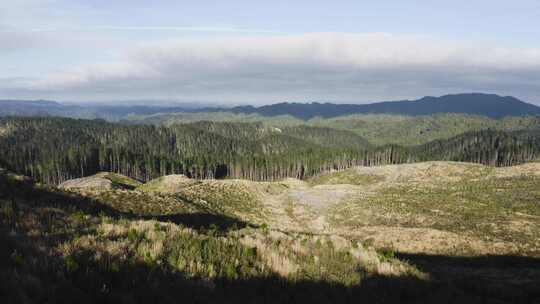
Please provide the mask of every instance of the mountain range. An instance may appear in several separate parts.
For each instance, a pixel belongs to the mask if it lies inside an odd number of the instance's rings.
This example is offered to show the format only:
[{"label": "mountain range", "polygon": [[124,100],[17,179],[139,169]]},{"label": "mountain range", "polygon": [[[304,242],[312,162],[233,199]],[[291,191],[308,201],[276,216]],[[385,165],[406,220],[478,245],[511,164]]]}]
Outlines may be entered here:
[{"label": "mountain range", "polygon": [[367,104],[348,104],[314,103],[305,104],[297,103],[282,103],[258,107],[246,106],[233,108],[229,111],[240,113],[256,113],[264,116],[289,115],[304,119],[308,119],[319,116],[326,118],[350,114],[364,113],[376,114],[399,114],[415,116],[420,115],[428,115],[438,113],[457,113],[481,115],[493,118],[501,118],[507,116],[540,115],[540,107],[525,102],[510,96],[503,97],[498,95],[477,93],[468,94],[458,94],[435,97],[428,96],[417,100],[390,101]]},{"label": "mountain range", "polygon": [[309,103],[290,103],[286,102],[256,107],[252,105],[232,107],[206,107],[194,108],[190,106],[112,105],[67,105],[53,101],[38,100],[34,101],[12,100],[0,100],[0,116],[56,116],[80,118],[101,118],[109,120],[118,120],[123,119],[130,115],[148,115],[160,113],[193,112],[226,112],[250,114],[258,114],[264,116],[290,115],[305,120],[315,117],[328,118],[351,114],[398,114],[414,116],[441,113],[456,113],[480,115],[492,118],[499,118],[510,116],[540,115],[540,107],[520,100],[514,97],[479,93],[468,93],[464,94],[455,94],[438,97],[427,96],[416,100],[408,100],[377,102],[368,104],[359,104]]}]

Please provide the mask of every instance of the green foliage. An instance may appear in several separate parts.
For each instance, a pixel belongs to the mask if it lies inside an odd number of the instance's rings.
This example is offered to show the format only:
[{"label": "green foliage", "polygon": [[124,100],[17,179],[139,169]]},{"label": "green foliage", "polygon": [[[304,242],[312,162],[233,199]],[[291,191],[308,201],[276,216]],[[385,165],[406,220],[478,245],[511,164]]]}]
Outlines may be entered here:
[{"label": "green foliage", "polygon": [[394,144],[406,146],[412,146],[424,144],[431,141],[448,139],[466,132],[490,129],[496,130],[511,131],[527,129],[538,129],[540,125],[540,118],[536,116],[516,117],[510,117],[499,120],[483,116],[445,113],[425,116],[413,116],[378,114],[361,114],[324,119],[315,119],[309,122],[310,125],[321,126],[337,129],[351,131],[366,139],[372,144],[381,146],[389,144]]},{"label": "green foliage", "polygon": [[342,184],[361,185],[361,186],[374,184],[383,181],[383,177],[375,175],[360,174],[354,169],[348,169],[342,171],[325,173],[318,175],[308,179],[308,182],[313,185],[318,185],[323,184],[327,185],[336,184]]},{"label": "green foliage", "polygon": [[[540,118],[536,116],[519,116],[496,119],[478,115],[446,113],[427,115],[411,116],[396,114],[355,114],[338,116],[330,118],[315,117],[304,121],[288,116],[264,116],[257,114],[248,114],[224,112],[215,112],[213,113],[184,113],[156,115],[134,118],[135,122],[151,123],[159,125],[170,125],[176,123],[187,123],[204,121],[225,122],[257,122],[267,127],[277,127],[286,133],[295,134],[294,130],[301,130],[308,127],[320,127],[351,132],[375,145],[382,146],[390,144],[409,146],[424,144],[434,140],[450,138],[466,132],[489,129],[505,131],[528,130],[540,129]],[[341,144],[355,144],[356,140],[349,142],[340,142],[337,138],[346,139],[340,136],[333,138],[336,134],[340,134],[335,132],[323,142]],[[297,133],[303,137],[311,137],[307,134]]]},{"label": "green foliage", "polygon": [[71,273],[76,271],[79,269],[79,265],[76,260],[76,258],[70,255],[64,258],[66,259],[64,260],[66,269],[68,273]]},{"label": "green foliage", "polygon": [[168,240],[166,246],[167,247],[166,258],[170,265],[191,276],[206,277],[210,274],[215,277],[228,279],[247,278],[257,276],[263,276],[269,274],[265,269],[257,253],[256,248],[247,247],[243,246],[238,243],[218,238],[213,235],[201,236],[187,233],[178,235],[173,238]]},{"label": "green foliage", "polygon": [[485,130],[465,133],[447,140],[437,140],[424,145],[412,148],[411,153],[417,161],[434,160],[466,161],[497,166],[509,166],[529,161],[535,161],[540,155],[540,131],[524,131],[506,132],[498,131]]},{"label": "green foliage", "polygon": [[136,230],[137,229],[132,228],[128,230],[127,237],[130,243],[137,243],[143,240],[145,236],[144,233],[141,233]]},{"label": "green foliage", "polygon": [[336,249],[331,241],[327,240],[323,245],[319,237],[317,241],[309,246],[309,251],[305,253],[298,253],[292,257],[300,266],[298,277],[306,277],[316,281],[325,281],[338,283],[350,286],[360,284],[362,277],[362,273],[363,265],[347,251]]},{"label": "green foliage", "polygon": [[169,126],[175,124],[182,123],[205,122],[209,121],[213,122],[248,123],[261,123],[266,126],[276,126],[280,127],[302,125],[304,121],[289,115],[284,115],[269,117],[262,116],[258,114],[249,114],[225,112],[203,112],[195,113],[179,112],[177,113],[145,115],[134,115],[129,117],[129,121],[135,123],[165,125]]},{"label": "green foliage", "polygon": [[268,226],[266,223],[264,223],[259,226],[261,227],[259,227],[264,235],[268,235],[269,231]]},{"label": "green foliage", "polygon": [[395,252],[393,249],[389,248],[381,248],[377,251],[381,261],[386,262],[390,261],[394,259],[395,259]]},{"label": "green foliage", "polygon": [[369,238],[365,240],[362,243],[364,248],[369,248],[374,246],[374,240],[373,238]]},{"label": "green foliage", "polygon": [[[329,168],[342,168],[361,161],[366,151],[341,145],[335,146],[316,144],[330,133],[341,134],[345,132],[319,128],[304,130],[317,139],[312,142],[302,139],[298,132],[291,136],[263,127],[259,124],[199,123],[161,127],[138,125],[129,126],[96,121],[53,118],[5,118],[0,121],[0,125],[9,123],[14,131],[7,136],[0,138],[0,164],[4,164],[11,170],[29,175],[44,182],[56,184],[71,178],[90,175],[102,171],[114,172],[145,181],[167,174],[183,174],[193,178],[233,177],[260,180],[272,180],[287,177],[302,178],[316,174]],[[359,139],[358,146],[366,142]],[[115,181],[119,176],[111,175]]]},{"label": "green foliage", "polygon": [[84,212],[80,211],[75,211],[77,212],[72,213],[70,217],[72,224],[75,227],[81,228],[87,224],[88,222],[88,218],[86,214]]},{"label": "green foliage", "polygon": [[[97,121],[51,118],[5,118],[0,120],[0,125],[9,124],[12,131],[6,136],[0,138],[0,164],[15,172],[29,175],[43,182],[57,184],[68,179],[94,174],[101,171],[116,172],[143,182],[166,174],[183,174],[192,178],[240,178],[269,181],[290,177],[305,179],[330,170],[341,170],[357,165],[378,165],[430,160],[446,160],[469,161],[493,165],[510,165],[538,159],[540,151],[540,128],[536,117],[493,122],[506,130],[525,128],[530,131],[472,131],[455,136],[461,132],[490,125],[480,123],[474,128],[457,127],[445,134],[427,138],[446,138],[417,145],[391,140],[405,145],[372,146],[363,138],[352,131],[326,126],[300,126],[276,128],[259,123],[197,122],[186,124],[175,124],[168,127],[144,125],[122,125]],[[460,120],[461,116],[447,114],[429,118],[415,117],[415,121],[423,118],[433,123],[442,123],[441,130],[448,130],[447,125]],[[135,188],[139,182],[112,173],[105,176],[115,183]],[[459,126],[468,125],[470,119],[483,119],[476,117],[466,117]],[[400,133],[386,130],[387,134],[398,134],[397,138],[408,138]],[[345,120],[344,124],[356,124],[345,118],[339,118]],[[409,118],[400,118],[396,121],[408,121]],[[382,138],[380,134],[374,134],[374,138]],[[410,125],[418,126],[414,120]],[[397,130],[408,129],[397,126]]]},{"label": "green foliage", "polygon": [[245,256],[249,259],[253,259],[257,257],[257,248],[255,247],[246,247],[245,250]]},{"label": "green foliage", "polygon": [[111,173],[107,173],[104,177],[112,182],[114,188],[121,188],[133,189],[141,185],[141,183],[135,180],[119,174]]}]

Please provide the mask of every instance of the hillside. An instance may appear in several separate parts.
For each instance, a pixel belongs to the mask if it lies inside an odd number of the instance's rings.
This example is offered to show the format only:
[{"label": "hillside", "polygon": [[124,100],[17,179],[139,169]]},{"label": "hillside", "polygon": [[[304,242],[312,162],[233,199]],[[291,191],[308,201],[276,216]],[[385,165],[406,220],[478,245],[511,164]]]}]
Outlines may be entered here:
[{"label": "hillside", "polygon": [[129,124],[149,124],[170,126],[176,124],[187,124],[199,122],[255,123],[263,125],[268,128],[276,128],[280,129],[298,127],[321,127],[352,132],[365,139],[372,145],[382,146],[389,144],[408,146],[420,145],[434,140],[451,138],[466,132],[489,129],[505,131],[528,130],[535,130],[540,129],[540,116],[511,116],[499,119],[495,119],[484,116],[465,114],[446,113],[416,116],[392,114],[356,114],[327,118],[316,117],[305,121],[288,115],[278,116],[263,116],[259,114],[249,114],[225,112],[210,112],[208,113],[183,113],[134,116],[130,117]]},{"label": "hillside", "polygon": [[[184,177],[174,179],[160,178],[136,189],[148,193],[172,195],[203,204],[209,210],[273,228],[299,232],[345,235],[354,235],[363,239],[373,238],[372,242],[380,247],[391,247],[402,252],[414,253],[416,246],[429,243],[434,247],[420,249],[432,253],[452,252],[463,254],[540,254],[540,244],[536,238],[540,232],[540,210],[535,202],[540,196],[540,163],[500,168],[457,162],[425,162],[423,163],[374,167],[356,167],[342,171],[326,173],[304,181],[290,179],[274,182],[256,182],[241,180],[220,180],[193,181]],[[372,236],[370,227],[392,227],[402,241],[394,240],[384,233]],[[427,234],[414,235],[423,229]],[[436,235],[431,233],[432,229],[438,230]],[[515,243],[518,238],[524,243]]]},{"label": "hillside", "polygon": [[[219,178],[230,177],[263,180],[270,180],[285,177],[300,177],[309,176],[330,168],[342,168],[363,160],[364,150],[370,144],[352,132],[313,127],[291,130],[288,134],[277,128],[268,128],[258,124],[232,123],[196,123],[161,127],[142,125],[121,125],[99,121],[52,118],[0,118],[0,127],[11,130],[0,138],[0,164],[16,172],[26,174],[44,182],[57,184],[69,179],[94,174],[101,171],[111,171],[124,174],[138,180],[147,180],[168,174],[182,174],[196,178]],[[344,145],[334,146],[335,142],[344,142]]]},{"label": "hillside", "polygon": [[411,146],[425,144],[431,141],[448,139],[467,132],[485,130],[487,129],[505,131],[530,130],[540,130],[540,116],[507,117],[500,119],[493,119],[483,116],[464,114],[452,114],[444,113],[429,115],[413,116],[378,114],[360,114],[343,116],[326,119],[315,118],[308,121],[306,125],[318,126],[350,131],[368,140],[371,144],[376,145],[396,144],[406,146]]},{"label": "hillside", "polygon": [[150,300],[162,303],[189,302],[262,302],[273,303],[304,302],[314,303],[366,301],[372,303],[404,302],[419,303],[534,302],[540,300],[537,286],[540,279],[540,210],[537,202],[540,197],[539,163],[503,168],[452,162],[428,162],[415,164],[355,168],[316,176],[306,181],[289,179],[273,182],[257,182],[241,180],[192,180],[184,176],[167,176],[130,189],[114,188],[73,188],[68,191],[33,184],[28,178],[0,171],[0,230],[2,262],[0,266],[0,296],[9,303],[30,303],[72,301],[93,303],[112,299],[122,302],[144,303]]},{"label": "hillside", "polygon": [[326,118],[359,113],[368,113],[412,115],[426,115],[438,113],[458,113],[480,115],[495,118],[501,118],[507,116],[540,115],[540,107],[522,101],[510,96],[504,97],[492,94],[470,93],[472,94],[457,94],[438,97],[426,97],[416,100],[391,101],[366,104],[347,104],[313,103],[306,104],[296,103],[282,103],[258,107],[248,106],[237,107],[227,110],[235,113],[258,114],[266,116],[289,115],[306,120],[315,117],[322,117]]},{"label": "hillside", "polygon": [[100,172],[96,174],[91,176],[68,180],[60,184],[59,188],[68,190],[79,189],[108,189],[106,190],[115,189],[134,189],[142,183],[122,175],[108,172]]},{"label": "hillside", "polygon": [[[449,138],[431,141],[419,145],[403,146],[394,144],[379,146],[374,146],[353,131],[311,126],[293,126],[278,128],[259,123],[197,122],[166,126],[113,124],[98,120],[80,120],[57,118],[2,118],[0,122],[0,145],[0,165],[17,173],[28,175],[42,182],[50,184],[59,184],[66,180],[91,175],[103,171],[119,173],[144,182],[164,175],[182,174],[195,179],[236,178],[263,181],[273,181],[288,177],[306,179],[323,172],[360,165],[370,166],[440,160],[465,161],[497,166],[508,166],[538,160],[540,156],[540,128],[512,131],[484,130],[466,132]],[[513,121],[510,125],[536,125],[535,120],[531,118]]]}]

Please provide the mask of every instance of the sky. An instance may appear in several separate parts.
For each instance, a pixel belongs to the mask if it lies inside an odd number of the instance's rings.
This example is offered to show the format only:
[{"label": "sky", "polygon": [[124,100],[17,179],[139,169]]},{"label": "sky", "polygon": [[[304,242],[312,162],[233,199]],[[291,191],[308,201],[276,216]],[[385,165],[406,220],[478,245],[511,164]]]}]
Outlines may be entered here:
[{"label": "sky", "polygon": [[94,102],[142,101],[147,103],[188,102],[232,105],[322,101],[341,103],[364,103],[388,100],[413,99],[428,95],[437,96],[451,93],[480,92],[511,95],[540,106],[540,0],[501,1],[471,0],[320,1],[316,0],[275,1],[231,0],[226,1],[52,0],[0,0],[0,99],[45,99],[77,103]]}]

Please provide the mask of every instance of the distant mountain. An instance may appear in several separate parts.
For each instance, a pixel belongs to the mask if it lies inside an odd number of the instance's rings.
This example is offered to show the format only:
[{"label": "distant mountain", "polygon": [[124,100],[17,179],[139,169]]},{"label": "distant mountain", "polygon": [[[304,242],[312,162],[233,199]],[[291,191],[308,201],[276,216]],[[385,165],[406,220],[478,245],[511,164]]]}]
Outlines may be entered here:
[{"label": "distant mountain", "polygon": [[426,97],[416,100],[391,101],[368,104],[342,104],[320,103],[281,103],[259,107],[247,106],[236,107],[228,110],[237,113],[255,113],[266,116],[291,115],[303,119],[308,119],[319,116],[326,118],[358,113],[399,114],[416,116],[417,115],[426,115],[438,113],[459,113],[481,115],[493,118],[501,118],[507,116],[540,115],[540,107],[524,102],[516,98],[508,96],[504,97],[492,94],[471,93],[469,94],[461,94],[447,95],[439,97]]},{"label": "distant mountain", "polygon": [[54,101],[42,100],[0,100],[0,116],[29,116],[50,115],[53,113],[55,113],[63,111],[64,106],[61,104]]},{"label": "distant mountain", "polygon": [[472,93],[468,94],[457,94],[438,97],[426,97],[416,100],[391,101],[366,104],[299,103],[281,103],[257,107],[251,106],[240,106],[231,108],[221,107],[208,107],[194,108],[193,105],[185,106],[139,105],[67,105],[52,101],[39,100],[35,101],[7,100],[0,100],[0,116],[55,116],[90,119],[95,118],[101,118],[113,121],[124,119],[129,115],[150,115],[160,113],[199,112],[227,112],[251,114],[259,114],[265,116],[289,115],[306,120],[318,116],[326,118],[358,113],[399,114],[415,116],[439,113],[457,113],[481,115],[493,118],[500,118],[508,116],[540,115],[540,107],[522,101],[516,98],[508,96],[504,97],[492,94]]},{"label": "distant mountain", "polygon": [[0,116],[52,116],[89,119],[100,118],[115,121],[125,118],[129,115],[149,115],[159,113],[166,113],[185,112],[194,111],[193,107],[168,106],[138,105],[112,105],[90,104],[84,105],[62,104],[54,101],[40,100],[0,100]]}]

